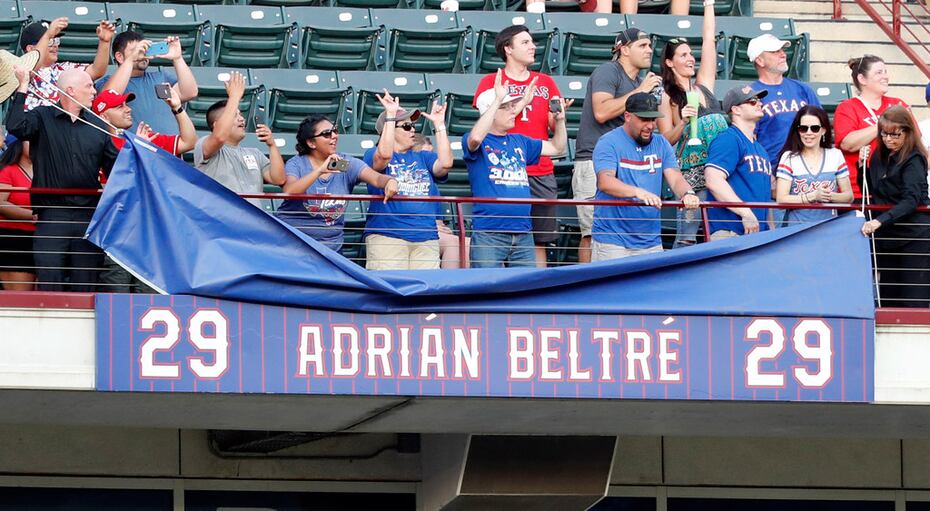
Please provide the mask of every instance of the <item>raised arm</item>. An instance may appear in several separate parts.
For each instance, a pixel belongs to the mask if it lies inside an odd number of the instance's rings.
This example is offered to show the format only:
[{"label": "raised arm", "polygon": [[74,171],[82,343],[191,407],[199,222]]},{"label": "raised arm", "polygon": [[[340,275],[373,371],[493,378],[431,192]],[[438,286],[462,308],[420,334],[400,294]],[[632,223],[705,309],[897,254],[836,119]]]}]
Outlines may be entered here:
[{"label": "raised arm", "polygon": [[438,100],[433,102],[432,108],[429,113],[424,113],[421,115],[431,122],[433,127],[433,132],[435,136],[435,147],[438,158],[431,169],[434,176],[441,178],[447,175],[454,162],[454,158],[445,123],[446,104],[439,105]]},{"label": "raised arm", "polygon": [[96,30],[98,38],[98,46],[94,61],[86,70],[93,80],[95,81],[105,75],[109,63],[111,43],[115,33],[115,24],[105,20],[100,22]]},{"label": "raised arm", "polygon": [[507,95],[507,83],[502,83],[502,70],[498,69],[495,78],[494,86],[495,98],[487,110],[480,117],[468,135],[467,143],[469,152],[472,152],[478,149],[492,127],[494,118],[504,99]]},{"label": "raised arm", "polygon": [[196,80],[189,66],[183,58],[183,53],[179,37],[173,36],[167,39],[170,51],[163,57],[171,61],[177,78],[177,83],[172,87],[177,90],[181,101],[186,102],[198,96],[199,90]]},{"label": "raised arm", "polygon": [[191,150],[195,147],[197,139],[197,133],[194,125],[186,110],[182,108],[182,103],[176,89],[172,87],[170,98],[165,100],[171,110],[177,122],[179,130],[179,138],[177,150],[178,155],[185,153]]},{"label": "raised arm", "polygon": [[713,90],[717,73],[717,61],[716,42],[715,13],[712,3],[710,6],[705,6],[703,19],[702,36],[702,50],[700,66],[697,74],[696,81],[711,90]]},{"label": "raised arm", "polygon": [[106,90],[111,89],[120,94],[124,92],[128,84],[137,61],[150,59],[145,55],[152,42],[147,40],[141,40],[133,47],[132,52],[123,52],[123,61],[102,88],[101,90]]},{"label": "raised arm", "polygon": [[256,133],[257,137],[261,142],[265,143],[268,148],[270,164],[268,168],[263,171],[263,178],[265,182],[276,185],[281,186],[285,184],[286,178],[283,159],[277,146],[274,140],[273,134],[268,126],[260,123],[256,128]]},{"label": "raised arm", "polygon": [[36,44],[35,49],[40,52],[39,67],[45,66],[46,61],[48,57],[48,50],[50,41],[59,36],[62,31],[68,27],[68,17],[61,17],[53,20],[49,25],[46,31]]},{"label": "raised arm", "polygon": [[35,111],[25,112],[25,103],[30,77],[27,69],[17,65],[14,68],[14,74],[19,83],[18,87],[8,108],[6,120],[6,127],[9,133],[14,135],[21,140],[32,140],[38,132],[41,125],[41,121],[38,115]]},{"label": "raised arm", "polygon": [[385,89],[383,89],[384,95],[376,95],[376,97],[383,107],[385,114],[385,120],[376,150],[373,155],[372,164],[371,168],[377,172],[381,172],[386,169],[393,156],[395,140],[396,115],[400,108],[399,99],[394,97]]},{"label": "raised arm", "polygon": [[553,136],[551,140],[542,142],[542,150],[541,154],[545,156],[559,156],[565,154],[567,147],[567,132],[565,120],[565,111],[566,107],[564,99],[559,98],[561,105],[561,111],[554,115],[556,124]]},{"label": "raised arm", "polygon": [[227,103],[221,115],[215,121],[211,134],[206,137],[202,146],[204,160],[207,160],[217,153],[227,141],[233,128],[240,103],[245,91],[245,80],[243,75],[238,72],[232,72],[229,79],[225,84],[227,92]]}]

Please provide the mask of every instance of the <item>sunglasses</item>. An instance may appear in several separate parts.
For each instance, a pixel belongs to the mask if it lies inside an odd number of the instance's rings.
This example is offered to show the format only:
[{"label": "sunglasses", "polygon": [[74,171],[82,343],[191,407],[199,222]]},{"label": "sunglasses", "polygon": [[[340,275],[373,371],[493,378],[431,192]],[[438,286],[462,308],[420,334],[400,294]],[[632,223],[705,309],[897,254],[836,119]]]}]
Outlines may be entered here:
[{"label": "sunglasses", "polygon": [[48,43],[48,47],[52,47],[59,46],[61,41],[59,37],[55,37],[50,39]]},{"label": "sunglasses", "polygon": [[402,129],[406,131],[413,131],[416,127],[414,123],[407,122],[402,124],[396,125],[396,128]]},{"label": "sunglasses", "polygon": [[761,104],[761,100],[755,97],[753,97],[741,104],[748,104],[754,106]]},{"label": "sunglasses", "polygon": [[683,44],[687,44],[688,40],[685,38],[673,38],[668,40],[668,43],[674,45]]},{"label": "sunglasses", "polygon": [[323,137],[324,138],[331,138],[339,133],[338,128],[334,127],[329,129],[322,131],[312,136],[311,138]]},{"label": "sunglasses", "polygon": [[802,133],[806,133],[810,132],[815,134],[820,132],[823,126],[817,125],[799,125],[797,128],[798,132]]}]

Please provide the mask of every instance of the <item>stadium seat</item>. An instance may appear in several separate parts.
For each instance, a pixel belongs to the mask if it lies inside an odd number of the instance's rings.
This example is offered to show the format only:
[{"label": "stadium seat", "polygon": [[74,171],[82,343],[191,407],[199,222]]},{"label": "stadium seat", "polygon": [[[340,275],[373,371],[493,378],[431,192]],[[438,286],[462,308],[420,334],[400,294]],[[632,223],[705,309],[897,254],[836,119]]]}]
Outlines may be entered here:
[{"label": "stadium seat", "polygon": [[247,0],[243,2],[252,5],[279,6],[286,7],[307,7],[311,6],[318,7],[327,7],[332,3],[328,0]]},{"label": "stadium seat", "polygon": [[671,4],[671,0],[639,0],[637,12],[645,14],[663,14],[668,13]]},{"label": "stadium seat", "polygon": [[[717,16],[725,16],[729,15],[738,16],[752,16],[752,0],[717,0],[714,5],[714,11]],[[703,0],[690,0],[689,14],[701,16],[704,12]]]},{"label": "stadium seat", "polygon": [[29,22],[49,22],[60,17],[69,17],[69,23],[67,29],[60,35],[61,43],[59,50],[59,62],[67,61],[85,63],[90,63],[94,61],[99,41],[95,31],[101,21],[109,18],[106,4],[89,2],[30,1],[23,3],[24,14],[29,18]]},{"label": "stadium seat", "polygon": [[[197,130],[207,130],[206,113],[210,106],[216,102],[227,98],[224,81],[228,81],[230,71],[248,71],[232,68],[215,68],[195,67],[191,69],[198,84],[199,90],[199,95],[187,103],[187,110]],[[253,117],[256,111],[257,95],[262,92],[262,88],[251,83],[247,74],[246,79],[246,91],[240,103],[240,110],[247,122],[247,130],[254,131],[254,124]]]},{"label": "stadium seat", "polygon": [[825,83],[816,82],[807,84],[816,92],[823,108],[830,114],[831,118],[837,107],[841,102],[855,95],[850,84],[842,83]]},{"label": "stadium seat", "polygon": [[545,26],[551,28],[556,27],[562,35],[562,63],[559,74],[574,75],[590,75],[597,66],[612,59],[612,50],[617,32],[627,29],[627,21],[625,16],[618,14],[559,13],[546,13],[545,18]]},{"label": "stadium seat", "polygon": [[467,30],[458,26],[458,21],[455,13],[442,11],[387,9],[372,10],[372,25],[385,27],[388,35],[388,60],[386,69],[391,71],[452,73],[467,71],[470,67],[470,55],[464,51],[466,39],[468,35]]},{"label": "stadium seat", "polygon": [[[472,11],[485,11],[494,10],[495,7],[494,0],[458,0],[458,8],[459,12]],[[419,8],[424,9],[437,10],[441,10],[441,4],[443,0],[420,0]]]},{"label": "stadium seat", "polygon": [[[338,73],[341,88],[351,87],[357,97],[356,108],[356,120],[354,133],[369,134],[376,134],[375,126],[376,118],[384,110],[374,94],[382,94],[385,88],[393,95],[400,98],[401,105],[407,109],[414,108],[426,109],[435,96],[435,92],[428,89],[426,85],[426,76],[420,73],[396,73],[382,72],[349,71]],[[417,131],[422,133],[425,121],[422,117],[417,123]]]},{"label": "stadium seat", "polygon": [[26,23],[26,17],[21,11],[19,4],[16,0],[4,0],[0,2],[0,49],[5,49],[14,53],[19,53],[19,42],[22,29]]},{"label": "stadium seat", "polygon": [[472,106],[474,94],[481,79],[482,75],[434,74],[429,74],[427,77],[429,89],[439,91],[447,104],[446,121],[449,136],[457,138],[470,131],[479,117],[478,111]]},{"label": "stadium seat", "polygon": [[377,135],[368,135],[344,134],[339,136],[338,147],[338,151],[361,159],[367,150],[376,146],[379,138]]},{"label": "stadium seat", "polygon": [[[296,155],[296,140],[292,135],[288,134],[275,133],[274,136],[275,143],[285,162],[290,158]],[[255,132],[249,131],[241,142],[239,146],[253,148],[257,149],[267,156],[269,151],[267,145],[259,140]],[[278,193],[282,190],[276,186],[277,190],[274,190],[270,193]],[[275,185],[266,185],[266,188],[270,186]]]},{"label": "stadium seat", "polygon": [[728,68],[726,76],[731,79],[754,79],[756,75],[753,64],[749,61],[747,55],[748,43],[752,38],[765,33],[770,33],[793,44],[786,51],[789,67],[789,76],[804,81],[809,80],[809,36],[805,34],[797,34],[792,19],[765,18],[721,17],[717,22],[717,27],[729,37],[728,50]]},{"label": "stadium seat", "polygon": [[364,267],[366,253],[365,249],[364,236],[365,221],[368,201],[353,201],[347,201],[345,213],[344,240],[341,252],[343,256]]},{"label": "stadium seat", "polygon": [[[197,21],[194,6],[188,5],[122,3],[110,3],[110,17],[119,25],[121,30],[130,30],[136,32],[153,41],[163,40],[170,36],[179,36],[185,61],[190,65],[197,66],[209,61],[209,55],[203,45],[204,21]],[[168,61],[161,59],[154,59],[150,65],[171,65]]]},{"label": "stadium seat", "polygon": [[451,144],[453,152],[454,160],[453,166],[450,170],[444,183],[436,183],[441,196],[453,196],[468,197],[472,195],[471,187],[466,166],[463,159],[463,152],[460,136],[451,140]]},{"label": "stadium seat", "polygon": [[560,40],[554,30],[547,29],[541,15],[529,13],[512,13],[468,11],[458,13],[459,27],[467,27],[471,33],[466,50],[472,54],[473,72],[483,74],[494,72],[505,64],[496,53],[494,42],[496,34],[501,30],[512,25],[525,25],[529,29],[537,48],[536,61],[531,70],[549,73],[557,73],[560,65]]},{"label": "stadium seat", "polygon": [[721,103],[726,93],[731,89],[738,86],[748,85],[755,80],[755,76],[752,80],[721,80],[719,79],[715,81],[714,90],[714,95]]},{"label": "stadium seat", "polygon": [[566,114],[568,137],[573,140],[576,136],[583,108],[588,78],[587,76],[553,76],[553,77],[564,99],[574,99],[572,106],[567,109]]},{"label": "stadium seat", "polygon": [[[651,36],[654,50],[651,71],[660,74],[660,65],[664,49],[669,40],[676,38],[686,38],[696,59],[700,61],[702,50],[702,35],[703,25],[702,18],[695,16],[679,16],[648,14],[628,16],[628,22],[630,26],[639,28]],[[727,45],[727,38],[721,32],[717,38],[718,45],[717,73],[721,78],[726,71]]]},{"label": "stadium seat", "polygon": [[299,33],[296,23],[290,23],[284,17],[284,9],[280,7],[256,6],[203,6],[197,5],[197,20],[210,21],[210,26],[204,39],[213,44],[213,54],[212,65],[242,68],[285,68],[297,66],[299,55]]},{"label": "stadium seat", "polygon": [[344,131],[350,130],[355,122],[354,99],[350,91],[341,87],[335,71],[329,71],[266,69],[252,69],[251,73],[251,83],[260,84],[265,88],[267,101],[263,103],[267,112],[267,123],[274,132],[296,132],[301,121],[310,114],[317,113],[326,115]]},{"label": "stadium seat", "polygon": [[399,8],[406,8],[413,9],[417,8],[417,0],[333,0],[332,5],[338,7],[346,7],[372,9]]},{"label": "stadium seat", "polygon": [[308,69],[353,70],[369,70],[382,69],[385,64],[385,50],[380,44],[384,28],[372,26],[369,9],[360,9],[340,7],[299,7],[285,9],[288,22],[295,22],[300,26],[301,56],[301,66]]}]

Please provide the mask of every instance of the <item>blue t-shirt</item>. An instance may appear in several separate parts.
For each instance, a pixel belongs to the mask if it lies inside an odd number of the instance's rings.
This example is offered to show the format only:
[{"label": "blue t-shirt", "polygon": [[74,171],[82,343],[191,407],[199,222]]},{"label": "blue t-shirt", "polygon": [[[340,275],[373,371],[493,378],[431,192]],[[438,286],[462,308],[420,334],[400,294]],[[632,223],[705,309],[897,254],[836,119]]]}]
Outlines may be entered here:
[{"label": "blue t-shirt", "polygon": [[[474,152],[468,149],[468,132],[462,137],[463,157],[467,166],[473,197],[531,198],[531,194],[526,171],[526,166],[538,163],[542,148],[542,142],[519,134],[509,134],[502,136],[487,134],[480,146]],[[473,229],[479,231],[517,233],[531,233],[530,204],[474,204]]]},{"label": "blue t-shirt", "polygon": [[[735,193],[743,202],[771,202],[771,166],[767,152],[758,141],[751,141],[735,126],[731,126],[713,141],[709,149],[705,169],[712,168],[722,171],[727,175],[727,180]],[[721,230],[729,230],[741,235],[745,233],[740,217],[726,208],[708,208],[707,213],[711,233]],[[766,208],[753,208],[753,212],[760,224],[760,232],[768,229]],[[717,201],[710,192],[708,200]]]},{"label": "blue t-shirt", "polygon": [[[277,216],[318,241],[337,251],[341,248],[343,241],[344,216],[347,204],[345,200],[285,200],[277,211]],[[358,159],[338,152],[338,155],[350,163],[346,171],[319,177],[304,193],[309,194],[322,194],[345,195],[350,194],[360,179],[360,174],[366,166],[364,162]],[[308,156],[294,156],[285,164],[285,171],[288,176],[294,176],[297,180],[313,171]]]},{"label": "blue t-shirt", "polygon": [[[380,201],[370,201],[365,234],[378,234],[411,242],[419,242],[438,239],[435,211],[436,207],[435,203],[426,202],[390,201],[386,204]],[[405,153],[394,153],[390,162],[383,172],[398,181],[398,195],[409,196],[439,196],[432,171],[433,167],[438,158],[436,153],[425,151],[409,151]],[[366,151],[362,160],[368,165],[372,166],[376,146]],[[368,193],[372,195],[383,195],[383,189],[368,184]]]},{"label": "blue t-shirt", "polygon": [[[177,83],[177,77],[173,71],[145,71],[142,76],[130,78],[124,93],[135,93],[135,98],[130,104],[132,109],[133,123],[131,130],[135,131],[139,121],[143,121],[155,131],[164,134],[178,134],[179,130],[174,114],[164,100],[158,99],[155,93],[155,85],[168,82],[173,85]],[[97,81],[95,85],[99,92],[112,75],[107,75]]]},{"label": "blue t-shirt", "polygon": [[777,158],[787,138],[791,124],[798,111],[807,104],[821,106],[819,99],[814,91],[806,84],[786,77],[781,84],[777,85],[764,84],[757,80],[750,85],[755,90],[767,90],[768,94],[762,99],[763,105],[763,118],[757,123],[756,130],[757,138],[765,149],[770,158],[770,164],[773,169],[778,165]]},{"label": "blue t-shirt", "polygon": [[[592,157],[596,173],[615,172],[616,177],[625,184],[638,187],[657,195],[661,194],[663,170],[667,168],[678,168],[679,164],[670,143],[662,136],[655,133],[647,146],[640,146],[621,126],[603,135],[596,144]],[[650,248],[661,244],[661,210],[650,206],[594,206],[593,240],[633,249]],[[595,200],[617,200],[618,198],[598,190]]]}]

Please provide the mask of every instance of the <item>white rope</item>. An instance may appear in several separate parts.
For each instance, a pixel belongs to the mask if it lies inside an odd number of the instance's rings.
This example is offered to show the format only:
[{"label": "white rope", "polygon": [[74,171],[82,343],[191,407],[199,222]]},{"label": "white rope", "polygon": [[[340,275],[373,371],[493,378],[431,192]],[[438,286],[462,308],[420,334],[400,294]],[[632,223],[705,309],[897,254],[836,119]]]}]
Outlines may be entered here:
[{"label": "white rope", "polygon": [[[78,116],[60,107],[56,102],[46,95],[30,82],[29,87],[30,92],[43,99],[49,102],[52,107],[62,112],[72,116],[77,120],[109,136],[114,134]],[[46,83],[58,91],[90,114],[114,130],[118,137],[124,131],[114,126],[91,109],[85,106],[76,100],[62,89],[50,81],[45,80],[33,70],[29,72],[39,80]]]},{"label": "white rope", "polygon": [[[860,151],[859,163],[863,186],[863,199],[860,212],[867,221],[871,220],[871,211],[868,217],[865,214],[865,209],[870,201],[868,182],[868,162],[870,154],[870,146],[866,145]],[[875,236],[874,238],[874,230],[869,236],[871,245],[873,272],[873,279],[878,307],[881,307],[881,300],[879,284],[879,276],[877,260]]]}]

